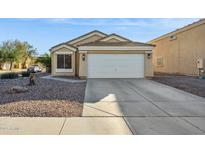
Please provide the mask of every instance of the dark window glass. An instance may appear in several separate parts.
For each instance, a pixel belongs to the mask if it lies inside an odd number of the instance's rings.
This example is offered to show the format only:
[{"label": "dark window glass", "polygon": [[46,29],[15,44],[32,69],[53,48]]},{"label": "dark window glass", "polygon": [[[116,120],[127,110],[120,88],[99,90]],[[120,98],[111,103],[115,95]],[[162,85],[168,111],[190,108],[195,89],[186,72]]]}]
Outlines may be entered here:
[{"label": "dark window glass", "polygon": [[65,54],[67,55],[62,54],[58,54],[60,55],[57,55],[57,68],[60,69],[71,69],[72,67],[72,55],[69,55]]},{"label": "dark window glass", "polygon": [[57,55],[57,68],[62,69],[64,68],[64,55]]},{"label": "dark window glass", "polygon": [[65,69],[71,69],[72,68],[72,64],[71,59],[72,58],[71,55],[65,55]]}]

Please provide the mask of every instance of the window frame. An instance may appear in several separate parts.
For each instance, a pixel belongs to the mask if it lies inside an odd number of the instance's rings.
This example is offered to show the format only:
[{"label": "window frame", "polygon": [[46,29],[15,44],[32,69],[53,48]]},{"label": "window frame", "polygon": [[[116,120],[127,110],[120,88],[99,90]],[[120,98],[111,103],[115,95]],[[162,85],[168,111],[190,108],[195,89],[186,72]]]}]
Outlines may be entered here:
[{"label": "window frame", "polygon": [[[57,53],[56,56],[56,72],[73,72],[73,55],[72,54],[74,53]],[[64,68],[58,68],[58,55],[63,55],[64,57]],[[69,55],[71,58],[71,68],[65,68],[65,64],[66,66],[65,61],[65,55]]]}]

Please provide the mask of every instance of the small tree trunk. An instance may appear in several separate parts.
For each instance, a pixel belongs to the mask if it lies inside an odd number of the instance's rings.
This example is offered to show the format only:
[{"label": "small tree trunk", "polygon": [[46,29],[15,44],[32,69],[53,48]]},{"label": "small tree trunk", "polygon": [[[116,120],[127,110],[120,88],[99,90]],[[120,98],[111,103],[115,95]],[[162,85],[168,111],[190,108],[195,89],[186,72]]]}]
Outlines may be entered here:
[{"label": "small tree trunk", "polygon": [[11,60],[10,65],[10,70],[12,70],[12,68],[13,62]]},{"label": "small tree trunk", "polygon": [[3,65],[0,61],[0,70],[2,70],[2,65]]},{"label": "small tree trunk", "polygon": [[28,59],[28,56],[27,56],[22,64],[23,68],[26,68],[26,63]]}]

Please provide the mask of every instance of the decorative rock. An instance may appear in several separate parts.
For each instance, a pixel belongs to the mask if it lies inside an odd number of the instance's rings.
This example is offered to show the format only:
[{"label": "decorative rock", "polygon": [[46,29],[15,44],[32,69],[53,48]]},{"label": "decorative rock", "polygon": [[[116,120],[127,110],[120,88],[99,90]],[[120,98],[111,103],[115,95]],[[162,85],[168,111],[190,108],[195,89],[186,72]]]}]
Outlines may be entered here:
[{"label": "decorative rock", "polygon": [[[42,78],[45,75],[41,74],[37,74],[35,80],[37,85],[33,86],[28,86],[29,78],[15,79],[10,79],[0,80],[0,116],[23,117],[73,117],[82,116],[84,97],[86,85],[86,82],[82,83],[73,83],[54,80],[50,80]],[[28,92],[17,93],[12,90],[14,86],[18,86],[28,88]],[[46,76],[49,74],[45,74]]]},{"label": "decorative rock", "polygon": [[11,88],[10,92],[13,93],[23,93],[28,92],[28,88],[19,86],[15,86]]}]

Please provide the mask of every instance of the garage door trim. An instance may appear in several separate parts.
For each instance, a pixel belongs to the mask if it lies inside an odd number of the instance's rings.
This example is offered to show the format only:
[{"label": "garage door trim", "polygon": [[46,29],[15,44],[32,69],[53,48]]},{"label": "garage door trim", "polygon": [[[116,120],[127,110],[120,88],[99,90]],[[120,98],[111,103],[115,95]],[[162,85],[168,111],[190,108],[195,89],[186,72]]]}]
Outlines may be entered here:
[{"label": "garage door trim", "polygon": [[88,78],[144,78],[144,54],[88,54]]}]

